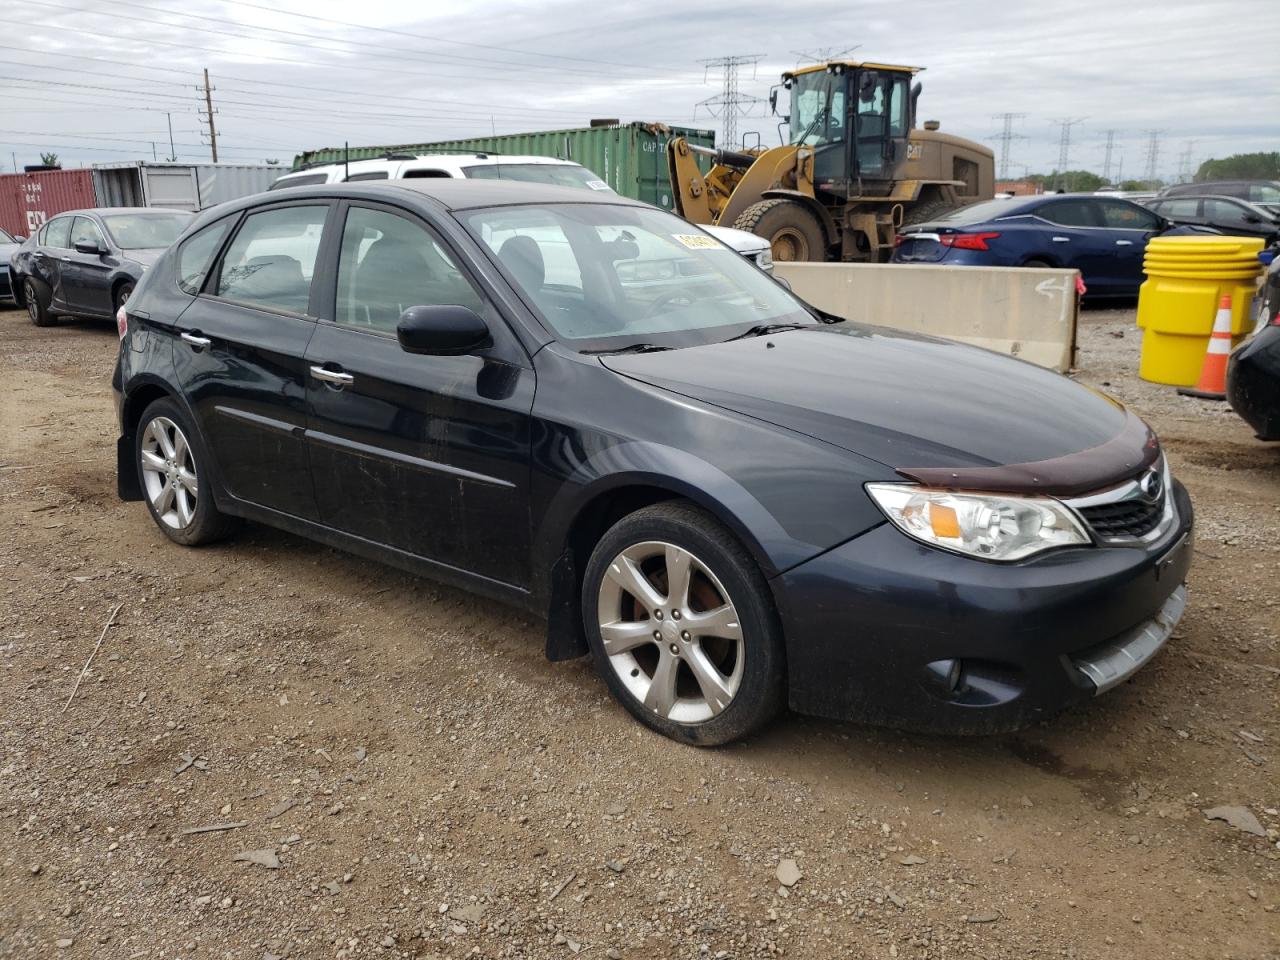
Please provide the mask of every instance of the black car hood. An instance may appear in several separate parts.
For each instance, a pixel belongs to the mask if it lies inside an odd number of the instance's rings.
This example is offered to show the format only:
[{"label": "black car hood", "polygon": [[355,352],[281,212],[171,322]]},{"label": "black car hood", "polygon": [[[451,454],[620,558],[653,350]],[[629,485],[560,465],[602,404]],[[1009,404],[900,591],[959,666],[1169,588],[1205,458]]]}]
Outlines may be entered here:
[{"label": "black car hood", "polygon": [[1132,475],[1155,458],[1155,441],[1146,426],[1117,403],[1046,369],[974,347],[889,329],[846,322],[723,343],[652,353],[607,355],[601,361],[617,373],[829,442],[928,483],[954,477],[947,485],[979,485],[985,489],[1038,489],[1064,494],[1094,489]]}]

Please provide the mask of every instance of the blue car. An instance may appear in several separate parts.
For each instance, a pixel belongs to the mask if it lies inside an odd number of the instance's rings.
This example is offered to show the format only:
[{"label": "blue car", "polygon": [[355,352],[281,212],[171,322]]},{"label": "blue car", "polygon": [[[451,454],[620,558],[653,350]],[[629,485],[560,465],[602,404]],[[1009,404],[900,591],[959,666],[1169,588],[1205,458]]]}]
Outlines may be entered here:
[{"label": "blue car", "polygon": [[957,210],[936,221],[908,226],[898,234],[892,262],[955,265],[1050,267],[1079,269],[1091,297],[1135,297],[1143,280],[1143,254],[1148,240],[1154,236],[1217,232],[1179,225],[1136,203],[1119,198],[1091,195],[1052,194],[983,201]]}]

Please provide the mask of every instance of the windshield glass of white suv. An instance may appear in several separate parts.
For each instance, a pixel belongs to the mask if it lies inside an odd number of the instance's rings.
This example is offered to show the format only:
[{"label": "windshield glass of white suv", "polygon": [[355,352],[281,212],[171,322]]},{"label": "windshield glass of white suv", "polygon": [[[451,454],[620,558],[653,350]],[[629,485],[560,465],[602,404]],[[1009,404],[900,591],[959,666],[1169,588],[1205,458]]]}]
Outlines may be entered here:
[{"label": "windshield glass of white suv", "polygon": [[15,243],[16,241],[14,237],[2,229],[0,229],[0,243]]},{"label": "windshield glass of white suv", "polygon": [[125,214],[103,215],[102,220],[117,246],[124,250],[166,248],[180,235],[192,218],[193,214],[176,212],[161,214]]},{"label": "windshield glass of white suv", "polygon": [[814,317],[786,290],[725,245],[675,216],[646,208],[618,205],[577,203],[484,208],[461,218],[515,281],[555,335],[583,349],[607,349],[642,342],[674,347],[721,340],[755,326],[779,323],[816,323]]},{"label": "windshield glass of white suv", "polygon": [[577,187],[585,187],[597,190],[612,192],[606,183],[590,170],[577,165],[544,163],[497,163],[493,164],[467,166],[462,169],[466,177],[474,179],[491,179],[514,180]]}]

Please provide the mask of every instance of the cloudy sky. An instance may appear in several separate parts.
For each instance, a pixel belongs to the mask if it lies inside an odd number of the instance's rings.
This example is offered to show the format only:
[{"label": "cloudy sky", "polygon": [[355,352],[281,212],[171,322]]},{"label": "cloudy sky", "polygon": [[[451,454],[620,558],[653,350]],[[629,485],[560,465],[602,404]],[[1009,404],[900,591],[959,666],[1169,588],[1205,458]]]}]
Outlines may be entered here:
[{"label": "cloudy sky", "polygon": [[[742,0],[731,18],[724,3],[478,0],[449,4],[404,0],[44,0],[24,6],[23,29],[0,33],[0,171],[38,161],[41,150],[57,152],[64,166],[145,158],[169,153],[168,119],[179,160],[205,160],[210,154],[201,130],[200,71],[211,71],[221,160],[289,162],[302,149],[333,145],[398,143],[585,125],[594,116],[715,127],[721,122],[696,104],[719,93],[720,75],[698,61],[726,55],[760,55],[740,76],[741,92],[765,97],[780,72],[809,57],[858,47],[852,57],[925,66],[921,119],[938,118],[944,129],[994,145],[1001,112],[1021,113],[1011,151],[1010,174],[1051,170],[1058,160],[1060,119],[1073,119],[1070,167],[1102,170],[1106,130],[1115,130],[1114,162],[1128,178],[1143,173],[1152,130],[1159,131],[1158,174],[1172,179],[1190,156],[1191,170],[1206,157],[1280,148],[1280,4],[1270,0],[1075,0],[1054,4],[989,0],[916,0],[912,3],[809,0],[794,5]],[[766,143],[777,143],[776,122],[761,103],[739,122],[739,131],[759,131]]]}]

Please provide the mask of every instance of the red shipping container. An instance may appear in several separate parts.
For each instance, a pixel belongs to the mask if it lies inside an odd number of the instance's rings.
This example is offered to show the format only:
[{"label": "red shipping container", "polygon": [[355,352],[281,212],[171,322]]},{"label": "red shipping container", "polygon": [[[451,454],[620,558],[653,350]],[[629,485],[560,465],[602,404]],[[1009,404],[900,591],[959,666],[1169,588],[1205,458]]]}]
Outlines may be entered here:
[{"label": "red shipping container", "polygon": [[69,210],[95,207],[96,203],[92,172],[88,169],[74,169],[0,175],[0,227],[12,234],[29,236],[50,218]]}]

